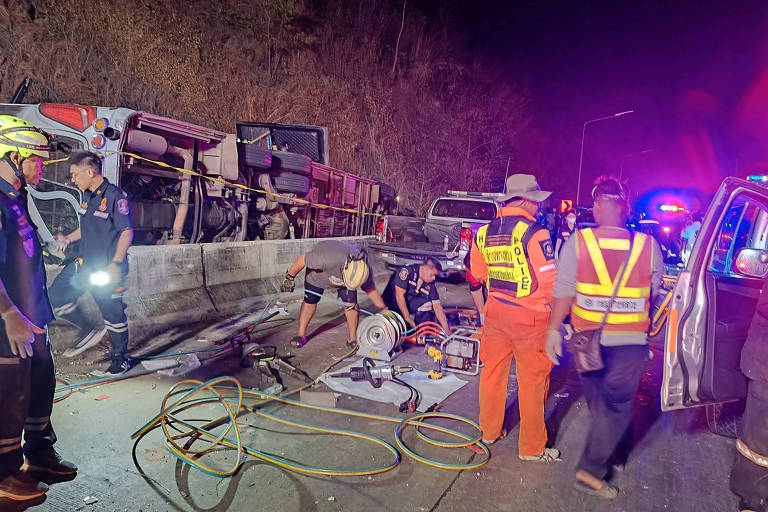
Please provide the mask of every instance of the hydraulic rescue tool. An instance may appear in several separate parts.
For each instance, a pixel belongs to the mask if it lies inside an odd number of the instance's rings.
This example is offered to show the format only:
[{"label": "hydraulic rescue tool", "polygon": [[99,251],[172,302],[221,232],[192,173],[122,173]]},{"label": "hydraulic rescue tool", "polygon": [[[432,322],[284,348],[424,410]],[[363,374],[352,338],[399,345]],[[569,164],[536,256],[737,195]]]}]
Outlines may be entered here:
[{"label": "hydraulic rescue tool", "polygon": [[330,375],[334,378],[348,378],[355,382],[367,381],[375,388],[380,388],[384,381],[390,381],[409,389],[410,395],[406,401],[400,404],[399,408],[400,412],[411,412],[415,411],[421,400],[421,396],[418,390],[409,384],[401,380],[397,376],[414,370],[413,366],[399,366],[395,365],[377,366],[371,357],[363,358],[363,367],[351,367],[348,372],[342,372]]},{"label": "hydraulic rescue tool", "polygon": [[478,375],[481,365],[479,353],[480,335],[478,329],[470,327],[459,327],[452,330],[451,335],[440,337],[427,336],[425,346],[425,352],[435,363],[434,367],[429,373],[429,377],[434,380],[442,378],[444,371],[469,375]]}]

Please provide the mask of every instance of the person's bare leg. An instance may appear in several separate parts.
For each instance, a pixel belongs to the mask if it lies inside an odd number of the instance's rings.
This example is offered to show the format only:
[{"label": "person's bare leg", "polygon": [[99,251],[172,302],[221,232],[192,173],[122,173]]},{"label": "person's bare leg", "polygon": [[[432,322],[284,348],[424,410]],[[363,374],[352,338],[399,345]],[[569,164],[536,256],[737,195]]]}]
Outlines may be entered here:
[{"label": "person's bare leg", "polygon": [[348,329],[348,341],[356,341],[356,334],[359,321],[359,311],[356,309],[349,309],[345,307],[345,315],[347,323]]},{"label": "person's bare leg", "polygon": [[310,321],[313,317],[315,313],[317,308],[317,304],[310,304],[303,302],[301,306],[300,311],[298,326],[298,330],[297,335],[300,337],[304,337],[308,326]]}]

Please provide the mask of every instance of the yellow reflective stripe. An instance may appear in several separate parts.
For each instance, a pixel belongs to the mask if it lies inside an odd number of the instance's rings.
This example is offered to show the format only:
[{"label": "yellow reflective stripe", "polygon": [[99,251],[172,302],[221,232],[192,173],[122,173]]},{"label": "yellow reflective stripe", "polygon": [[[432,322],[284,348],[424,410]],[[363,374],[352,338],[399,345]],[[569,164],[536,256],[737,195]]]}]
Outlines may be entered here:
[{"label": "yellow reflective stripe", "polygon": [[591,260],[599,281],[601,285],[611,288],[610,294],[612,294],[612,280],[606,266],[595,236],[592,230],[588,228],[581,231],[583,237]]},{"label": "yellow reflective stripe", "polygon": [[[577,282],[576,288],[579,293],[596,296],[605,296],[610,297],[613,293],[613,285],[603,286],[604,285]],[[631,298],[639,298],[648,297],[650,294],[650,287],[640,287],[636,288],[632,287],[622,287],[617,294],[617,297]]]},{"label": "yellow reflective stripe", "polygon": [[635,241],[628,261],[628,265],[623,277],[619,290],[619,294],[621,294],[629,278],[635,267],[644,248],[647,238],[646,234],[640,233],[635,234]]},{"label": "yellow reflective stripe", "polygon": [[[648,315],[645,311],[641,313],[611,313],[607,315],[606,324],[621,324],[638,323],[643,322],[648,319]],[[604,312],[590,311],[584,309],[573,303],[571,310],[571,313],[576,316],[590,322],[599,324],[603,321]]]}]

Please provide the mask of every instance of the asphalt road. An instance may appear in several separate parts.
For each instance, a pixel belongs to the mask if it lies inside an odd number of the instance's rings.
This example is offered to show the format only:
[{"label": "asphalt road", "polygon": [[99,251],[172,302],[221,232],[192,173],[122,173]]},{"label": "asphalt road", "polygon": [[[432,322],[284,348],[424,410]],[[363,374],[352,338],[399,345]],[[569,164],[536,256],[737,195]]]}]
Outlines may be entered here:
[{"label": "asphalt road", "polygon": [[[311,511],[569,511],[736,511],[737,499],[728,491],[728,474],[735,454],[734,441],[710,434],[701,409],[662,414],[659,409],[658,388],[661,358],[657,354],[645,375],[636,400],[636,415],[633,425],[627,467],[613,478],[621,493],[617,499],[605,503],[573,491],[573,474],[590,422],[576,376],[567,364],[555,369],[546,409],[550,441],[562,451],[563,462],[546,464],[522,462],[517,458],[516,380],[513,372],[509,384],[507,425],[511,428],[508,438],[493,445],[490,462],[478,470],[457,472],[432,468],[406,458],[392,471],[371,477],[315,477],[296,474],[249,457],[235,478],[219,479],[182,465],[164,447],[158,430],[136,445],[134,464],[130,434],[158,412],[167,389],[181,378],[207,379],[218,375],[235,375],[246,387],[260,384],[255,371],[241,368],[233,357],[207,364],[183,377],[152,375],[79,391],[55,406],[53,420],[59,439],[58,450],[81,467],[76,480],[53,485],[46,500],[29,508],[35,511],[241,511],[250,510]],[[388,454],[371,444],[324,434],[310,433],[250,415],[240,418],[244,442],[267,452],[315,465],[350,468],[382,463]],[[299,350],[288,347],[298,309],[296,304],[287,305],[289,316],[273,318],[256,331],[264,343],[276,344],[283,355],[293,351],[297,365],[312,375],[346,351],[342,310],[333,298],[325,298],[311,327],[317,331],[310,344]],[[393,424],[319,413],[271,404],[268,411],[295,420],[364,431],[393,443]],[[247,323],[254,315],[230,319],[215,326],[191,326],[151,340],[151,346],[195,347],[199,338],[213,338]],[[470,382],[443,403],[441,410],[477,418],[477,378],[462,377]],[[59,374],[74,381],[86,380],[86,371],[102,365],[103,351],[96,350],[75,361],[59,359]],[[466,462],[478,456],[467,449],[434,452],[410,433],[405,440],[424,453],[447,461]],[[340,397],[338,407],[399,416],[395,406],[344,396]],[[445,304],[469,304],[465,285],[440,284]],[[235,459],[231,451],[204,456],[206,463],[222,468]],[[68,329],[59,327],[52,332],[57,352],[65,346]],[[222,414],[213,406],[208,410],[194,410],[207,419]],[[25,510],[10,502],[0,502],[0,511]],[[88,505],[83,500],[90,495],[99,501]],[[289,386],[301,381],[285,375]]]}]

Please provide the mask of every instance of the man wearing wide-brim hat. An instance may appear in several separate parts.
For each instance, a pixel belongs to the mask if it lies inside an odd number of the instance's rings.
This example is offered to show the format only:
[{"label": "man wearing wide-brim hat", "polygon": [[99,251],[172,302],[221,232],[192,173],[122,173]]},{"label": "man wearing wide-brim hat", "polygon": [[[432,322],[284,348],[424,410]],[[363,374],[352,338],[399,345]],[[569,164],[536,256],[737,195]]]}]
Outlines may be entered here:
[{"label": "man wearing wide-brim hat", "polygon": [[541,190],[534,176],[526,174],[514,174],[506,180],[505,192],[501,198],[505,204],[495,220],[478,230],[471,252],[472,276],[487,283],[489,295],[485,307],[485,322],[479,351],[485,366],[481,372],[479,393],[480,411],[479,420],[485,443],[492,443],[505,436],[504,419],[508,381],[512,359],[515,358],[518,383],[518,402],[520,414],[519,456],[520,460],[547,462],[559,460],[559,450],[546,447],[547,439],[544,418],[544,407],[552,364],[544,351],[556,272],[554,248],[548,231],[535,221],[539,204],[550,196],[551,192]]}]

